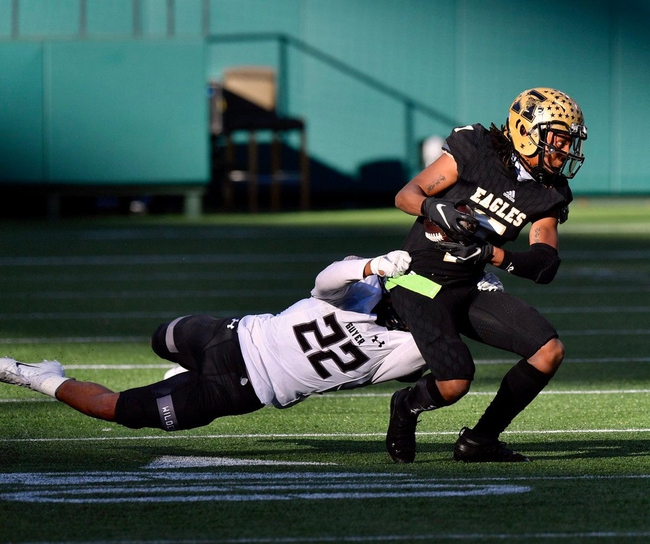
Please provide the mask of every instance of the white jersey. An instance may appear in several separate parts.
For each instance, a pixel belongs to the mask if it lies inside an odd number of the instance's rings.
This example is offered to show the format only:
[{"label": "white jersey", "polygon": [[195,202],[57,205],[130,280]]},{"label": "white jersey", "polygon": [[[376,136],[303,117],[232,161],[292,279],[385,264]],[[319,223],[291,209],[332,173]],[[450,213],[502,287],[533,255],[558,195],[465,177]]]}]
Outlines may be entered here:
[{"label": "white jersey", "polygon": [[346,389],[390,380],[410,374],[422,368],[425,364],[410,334],[404,331],[390,330],[375,323],[376,315],[371,312],[382,296],[382,289],[376,276],[362,277],[367,258],[334,262],[317,276],[311,298],[301,300],[277,315],[267,314],[246,316],[239,321],[238,332],[242,352],[251,382],[259,399],[265,404],[286,407],[312,394],[341,389]]}]

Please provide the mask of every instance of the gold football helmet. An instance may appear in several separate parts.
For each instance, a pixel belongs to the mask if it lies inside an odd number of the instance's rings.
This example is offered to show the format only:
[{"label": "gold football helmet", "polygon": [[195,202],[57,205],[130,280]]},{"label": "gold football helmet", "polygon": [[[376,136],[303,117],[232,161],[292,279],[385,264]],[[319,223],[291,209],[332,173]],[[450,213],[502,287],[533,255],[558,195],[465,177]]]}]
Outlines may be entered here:
[{"label": "gold football helmet", "polygon": [[[510,107],[505,133],[512,142],[516,153],[523,158],[526,165],[530,167],[529,159],[538,156],[537,166],[531,168],[531,172],[539,181],[547,174],[562,174],[569,179],[574,177],[584,162],[584,156],[582,151],[583,143],[587,138],[587,128],[584,124],[584,116],[578,103],[566,94],[558,90],[544,87],[539,87],[527,90],[518,95]],[[552,145],[553,138],[550,134],[563,136],[570,139],[570,147],[568,152],[563,151]],[[554,167],[544,158],[547,154],[558,153],[564,156],[561,166]]]}]

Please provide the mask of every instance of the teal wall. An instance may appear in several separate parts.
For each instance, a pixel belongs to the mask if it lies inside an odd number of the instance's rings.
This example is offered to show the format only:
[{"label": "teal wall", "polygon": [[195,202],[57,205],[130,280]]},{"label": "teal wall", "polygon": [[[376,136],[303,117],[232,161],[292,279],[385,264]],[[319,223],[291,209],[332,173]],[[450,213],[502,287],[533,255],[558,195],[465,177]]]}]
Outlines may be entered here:
[{"label": "teal wall", "polygon": [[650,2],[643,0],[577,0],[562,3],[534,0],[119,0],[0,0],[0,176],[11,180],[130,181],[208,181],[209,169],[205,82],[220,78],[224,68],[238,64],[274,65],[280,74],[281,110],[307,119],[310,156],[347,176],[357,177],[362,165],[391,158],[417,168],[417,142],[433,134],[445,136],[455,124],[504,122],[510,102],[521,90],[535,86],[554,86],[572,95],[583,106],[589,131],[585,165],[572,184],[577,194],[650,193],[650,171],[642,159],[650,150],[642,131],[650,124],[650,35]]},{"label": "teal wall", "polygon": [[[193,23],[190,16],[179,18],[174,39],[164,38],[170,30],[165,16],[160,22],[162,2],[141,2],[141,15],[136,17],[131,0],[90,0],[83,4],[78,0],[22,0],[0,4],[0,150],[0,180],[13,183],[118,184],[207,184],[210,171],[209,154],[208,115],[206,100],[206,43],[194,28],[187,37],[180,31]],[[195,19],[201,24],[200,11]]]}]

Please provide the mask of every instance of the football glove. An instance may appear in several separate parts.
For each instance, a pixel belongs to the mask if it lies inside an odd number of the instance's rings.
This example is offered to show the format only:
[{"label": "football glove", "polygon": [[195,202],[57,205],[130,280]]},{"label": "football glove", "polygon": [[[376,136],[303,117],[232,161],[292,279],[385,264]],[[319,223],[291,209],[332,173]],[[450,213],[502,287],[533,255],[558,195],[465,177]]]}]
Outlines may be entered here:
[{"label": "football glove", "polygon": [[490,272],[484,272],[483,274],[477,283],[477,287],[479,291],[486,291],[491,292],[496,291],[503,292],[504,288],[502,283],[496,275]]},{"label": "football glove", "polygon": [[479,226],[478,220],[471,215],[458,210],[456,207],[466,203],[462,201],[455,203],[454,202],[433,197],[424,198],[421,208],[421,214],[436,224],[441,228],[453,239],[457,242],[463,240],[470,240]]},{"label": "football glove", "polygon": [[488,243],[480,244],[474,243],[467,246],[455,243],[439,243],[438,247],[446,251],[444,259],[446,262],[450,262],[468,265],[476,265],[490,263],[493,256],[493,245]]},{"label": "football glove", "polygon": [[411,258],[408,252],[401,250],[396,250],[384,255],[376,257],[370,261],[370,268],[373,274],[383,277],[391,278],[403,275],[408,269],[410,265]]}]

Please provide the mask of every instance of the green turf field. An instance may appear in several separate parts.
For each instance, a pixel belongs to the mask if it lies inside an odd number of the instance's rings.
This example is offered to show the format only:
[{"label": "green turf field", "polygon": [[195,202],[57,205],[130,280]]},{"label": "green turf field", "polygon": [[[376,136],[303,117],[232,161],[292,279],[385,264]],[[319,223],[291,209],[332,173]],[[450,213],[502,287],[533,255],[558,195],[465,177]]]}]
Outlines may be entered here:
[{"label": "green turf field", "polygon": [[[567,348],[566,361],[545,392],[514,422],[503,438],[534,461],[528,464],[455,464],[451,449],[461,426],[474,424],[516,357],[471,343],[479,366],[472,391],[455,406],[423,415],[418,430],[418,455],[414,465],[393,465],[383,447],[391,392],[402,385],[394,383],[314,398],[285,411],[268,408],[248,416],[221,419],[202,429],[169,434],[153,430],[133,431],[89,418],[33,392],[0,383],[0,542],[203,542],[251,544],[317,542],[650,542],[650,202],[642,200],[580,200],[572,206],[570,221],[561,227],[562,268],[553,284],[544,287],[498,272],[508,291],[533,303],[556,325]],[[169,366],[148,348],[148,337],[159,323],[193,312],[220,316],[277,311],[309,293],[316,273],[333,260],[352,254],[372,256],[400,247],[412,219],[395,210],[357,211],[208,217],[192,224],[177,216],[0,224],[0,354],[28,361],[58,358],[72,377],[100,382],[117,390],[157,381]]]}]

